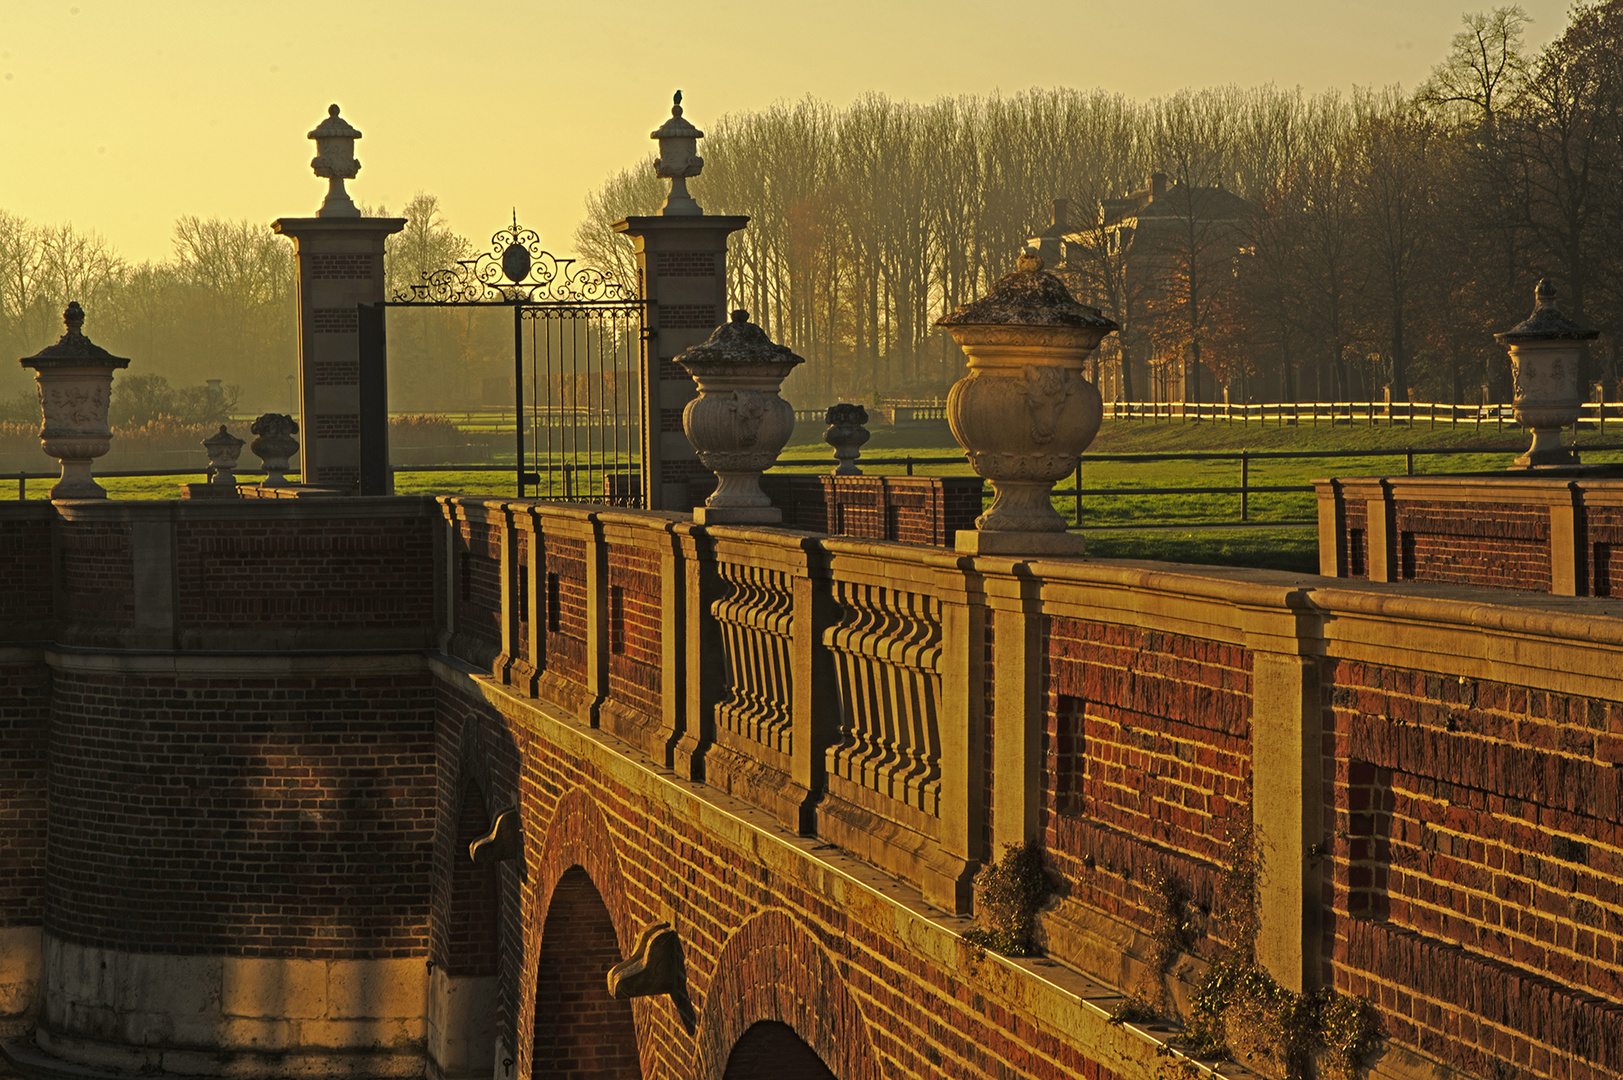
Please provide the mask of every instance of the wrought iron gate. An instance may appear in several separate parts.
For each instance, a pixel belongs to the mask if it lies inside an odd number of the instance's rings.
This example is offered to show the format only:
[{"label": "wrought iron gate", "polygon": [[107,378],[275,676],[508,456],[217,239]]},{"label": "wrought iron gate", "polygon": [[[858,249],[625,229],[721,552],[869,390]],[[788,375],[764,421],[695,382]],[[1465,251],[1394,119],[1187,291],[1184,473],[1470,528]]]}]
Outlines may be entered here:
[{"label": "wrought iron gate", "polygon": [[409,285],[384,303],[362,307],[362,366],[381,367],[386,351],[383,310],[390,307],[471,307],[511,309],[513,322],[514,477],[517,496],[641,506],[647,487],[640,448],[640,430],[645,411],[641,390],[648,351],[647,302],[634,290],[601,271],[542,250],[536,233],[519,225],[495,232],[487,251],[447,268],[423,272],[423,281]]}]

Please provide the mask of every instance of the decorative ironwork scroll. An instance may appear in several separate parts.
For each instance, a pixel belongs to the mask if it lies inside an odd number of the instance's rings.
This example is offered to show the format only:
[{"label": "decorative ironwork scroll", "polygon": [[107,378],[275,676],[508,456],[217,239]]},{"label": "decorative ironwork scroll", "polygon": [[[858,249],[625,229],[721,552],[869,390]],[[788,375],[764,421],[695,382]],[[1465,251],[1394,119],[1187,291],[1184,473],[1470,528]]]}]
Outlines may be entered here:
[{"label": "decorative ironwork scroll", "polygon": [[422,281],[395,292],[394,302],[434,304],[505,303],[622,303],[638,301],[636,290],[597,268],[577,264],[577,259],[557,257],[541,248],[538,233],[517,223],[516,214],[512,225],[493,234],[488,250],[471,259],[459,260],[454,266],[422,272]]}]

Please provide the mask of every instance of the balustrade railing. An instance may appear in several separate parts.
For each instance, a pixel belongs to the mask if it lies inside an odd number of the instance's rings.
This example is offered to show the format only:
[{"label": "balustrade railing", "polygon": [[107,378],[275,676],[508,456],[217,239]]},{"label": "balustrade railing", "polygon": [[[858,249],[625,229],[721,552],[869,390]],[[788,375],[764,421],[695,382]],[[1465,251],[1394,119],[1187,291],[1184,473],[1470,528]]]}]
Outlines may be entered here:
[{"label": "balustrade railing", "polygon": [[862,582],[836,580],[833,591],[841,612],[840,622],[824,631],[823,643],[834,654],[839,675],[841,742],[827,751],[830,771],[846,780],[935,817],[939,812],[941,743],[939,725],[941,638],[940,601],[927,595]]},{"label": "balustrade railing", "polygon": [[716,707],[717,723],[740,737],[786,754],[792,753],[793,733],[791,712],[793,688],[793,586],[785,572],[738,562],[717,560],[717,573],[728,592],[710,607],[720,628],[725,662],[725,697]]}]

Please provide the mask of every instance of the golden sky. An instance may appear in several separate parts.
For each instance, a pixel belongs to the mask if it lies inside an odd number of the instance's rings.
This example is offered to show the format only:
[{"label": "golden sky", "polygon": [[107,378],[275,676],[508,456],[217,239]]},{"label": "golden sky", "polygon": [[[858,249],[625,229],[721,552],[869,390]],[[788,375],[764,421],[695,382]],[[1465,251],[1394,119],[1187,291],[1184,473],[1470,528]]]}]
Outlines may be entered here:
[{"label": "golden sky", "polygon": [[[335,101],[364,136],[356,148],[364,170],[348,187],[357,201],[397,209],[419,189],[438,195],[452,228],[480,241],[517,213],[552,249],[567,253],[586,191],[652,150],[647,134],[667,117],[671,91],[682,88],[687,117],[702,129],[722,114],[813,94],[841,105],[868,89],[910,99],[1063,85],[1104,88],[1140,99],[1215,83],[1300,85],[1304,90],[1421,82],[1445,53],[1463,11],[1492,8],[1449,0],[1070,0],[816,0],[737,2],[725,0],[532,0],[194,2],[183,0],[0,0],[0,208],[36,222],[98,230],[130,260],[167,257],[173,221],[184,213],[261,221],[315,213],[325,189],[307,167],[315,145],[304,138]],[[1528,44],[1540,46],[1563,29],[1567,0],[1521,0],[1533,17]]]}]

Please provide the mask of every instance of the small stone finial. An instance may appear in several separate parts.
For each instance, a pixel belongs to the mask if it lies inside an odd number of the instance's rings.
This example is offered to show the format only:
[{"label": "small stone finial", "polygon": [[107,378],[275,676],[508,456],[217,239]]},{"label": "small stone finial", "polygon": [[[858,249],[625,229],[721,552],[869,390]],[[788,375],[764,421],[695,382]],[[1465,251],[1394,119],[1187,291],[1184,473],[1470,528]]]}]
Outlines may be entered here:
[{"label": "small stone finial", "polygon": [[1027,247],[1021,253],[1017,260],[1016,269],[1021,272],[1031,273],[1038,272],[1044,269],[1045,264],[1035,248]]},{"label": "small stone finial", "polygon": [[340,113],[340,108],[338,104],[334,103],[329,105],[329,117],[337,117]]},{"label": "small stone finial", "polygon": [[68,335],[78,336],[82,334],[82,328],[85,318],[85,314],[78,301],[74,300],[69,303],[63,314],[64,321]]},{"label": "small stone finial", "polygon": [[1546,277],[1540,279],[1535,288],[1536,309],[1547,309],[1555,307],[1556,291],[1553,281]]},{"label": "small stone finial", "polygon": [[731,312],[731,321],[735,323],[745,323],[749,321],[749,312],[744,309],[736,309]]}]

